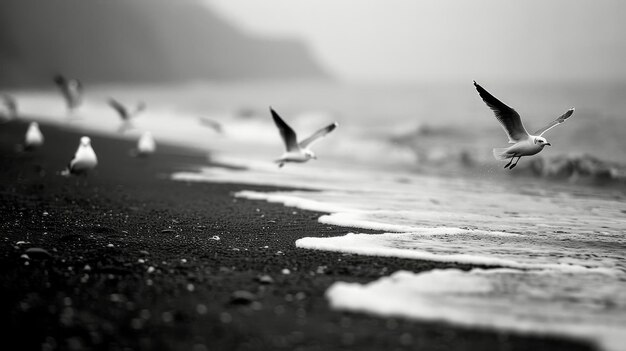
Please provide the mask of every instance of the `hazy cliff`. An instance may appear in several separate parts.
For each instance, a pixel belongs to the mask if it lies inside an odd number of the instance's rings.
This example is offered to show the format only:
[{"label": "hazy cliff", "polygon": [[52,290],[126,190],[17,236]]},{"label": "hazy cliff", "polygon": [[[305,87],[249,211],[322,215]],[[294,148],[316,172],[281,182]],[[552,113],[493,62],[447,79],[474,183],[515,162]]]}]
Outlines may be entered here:
[{"label": "hazy cliff", "polygon": [[306,46],[294,40],[274,40],[251,36],[240,31],[199,3],[190,1],[143,0],[1,0],[0,5],[0,86],[48,84],[53,74],[59,72],[82,78],[86,82],[152,82],[217,79],[325,77],[324,71],[311,55]]}]

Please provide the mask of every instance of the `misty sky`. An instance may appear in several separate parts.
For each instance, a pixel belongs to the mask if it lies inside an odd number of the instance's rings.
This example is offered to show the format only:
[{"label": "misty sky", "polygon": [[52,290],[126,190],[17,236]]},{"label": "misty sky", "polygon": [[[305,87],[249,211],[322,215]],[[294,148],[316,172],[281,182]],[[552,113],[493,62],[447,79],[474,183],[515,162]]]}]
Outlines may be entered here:
[{"label": "misty sky", "polygon": [[240,28],[256,34],[304,38],[308,42],[314,53],[331,72],[344,79],[365,81],[372,80],[400,81],[423,80],[495,79],[528,80],[544,79],[549,80],[626,80],[626,1],[620,0],[581,1],[571,0],[530,0],[516,1],[494,0],[269,0],[204,0],[223,17],[236,21]]}]

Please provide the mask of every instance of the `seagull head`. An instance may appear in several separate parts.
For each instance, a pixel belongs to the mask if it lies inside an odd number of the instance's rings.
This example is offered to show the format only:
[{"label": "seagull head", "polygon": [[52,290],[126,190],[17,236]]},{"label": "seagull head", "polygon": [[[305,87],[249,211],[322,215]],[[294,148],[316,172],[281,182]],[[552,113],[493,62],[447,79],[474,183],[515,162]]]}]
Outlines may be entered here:
[{"label": "seagull head", "polygon": [[305,150],[304,153],[308,160],[309,159],[317,159],[316,155],[310,150]]},{"label": "seagull head", "polygon": [[80,145],[85,147],[90,145],[90,141],[91,141],[89,137],[86,136],[82,136],[80,140]]},{"label": "seagull head", "polygon": [[537,136],[539,137],[535,137],[534,143],[539,145],[543,147],[546,146],[551,146],[551,144],[543,137]]}]

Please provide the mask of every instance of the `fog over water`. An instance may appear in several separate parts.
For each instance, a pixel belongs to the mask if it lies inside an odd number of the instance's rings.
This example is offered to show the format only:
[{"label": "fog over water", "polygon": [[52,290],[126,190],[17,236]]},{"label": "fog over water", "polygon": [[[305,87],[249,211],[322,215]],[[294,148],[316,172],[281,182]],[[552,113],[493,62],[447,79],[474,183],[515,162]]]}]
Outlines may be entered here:
[{"label": "fog over water", "polygon": [[626,69],[622,63],[626,60],[626,42],[622,34],[626,29],[622,14],[626,12],[626,4],[618,0],[584,1],[559,0],[546,2],[541,0],[519,1],[480,0],[471,2],[450,0],[432,2],[397,0],[393,1],[325,0],[296,1],[276,0],[261,3],[253,0],[205,0],[209,6],[253,33],[299,38],[307,41],[321,61],[338,76],[352,80],[441,81],[496,79],[514,81],[618,81],[626,78]]}]

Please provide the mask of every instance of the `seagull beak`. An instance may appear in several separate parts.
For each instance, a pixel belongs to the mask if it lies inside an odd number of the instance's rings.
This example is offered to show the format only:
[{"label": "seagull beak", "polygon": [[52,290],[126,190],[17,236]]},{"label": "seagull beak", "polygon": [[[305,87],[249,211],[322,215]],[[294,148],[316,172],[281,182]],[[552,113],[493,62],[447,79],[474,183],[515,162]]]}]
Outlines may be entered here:
[{"label": "seagull beak", "polygon": [[547,146],[553,146],[549,143],[544,144]]}]

